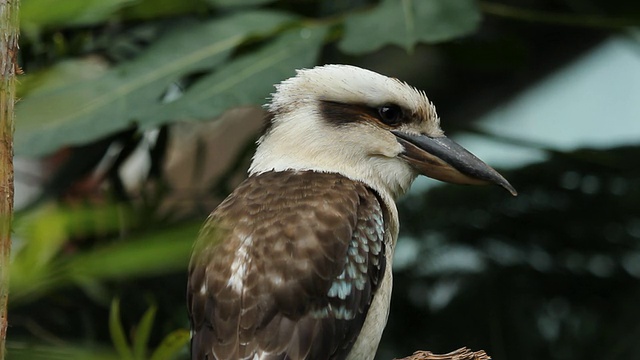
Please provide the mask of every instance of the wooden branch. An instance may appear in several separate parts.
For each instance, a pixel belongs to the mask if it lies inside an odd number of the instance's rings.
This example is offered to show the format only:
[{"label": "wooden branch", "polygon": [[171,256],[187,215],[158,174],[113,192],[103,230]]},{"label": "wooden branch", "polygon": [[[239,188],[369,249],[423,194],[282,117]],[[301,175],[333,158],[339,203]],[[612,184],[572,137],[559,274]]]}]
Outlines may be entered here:
[{"label": "wooden branch", "polygon": [[428,351],[416,351],[413,355],[400,359],[395,360],[490,360],[491,358],[482,350],[474,352],[467,348],[464,347],[449,353],[445,354],[434,354]]},{"label": "wooden branch", "polygon": [[7,328],[7,309],[9,289],[9,273],[11,242],[11,225],[13,213],[14,184],[13,179],[13,144],[14,122],[15,89],[15,77],[22,72],[17,64],[19,24],[18,12],[19,0],[0,0],[0,360],[5,359],[5,343]]}]

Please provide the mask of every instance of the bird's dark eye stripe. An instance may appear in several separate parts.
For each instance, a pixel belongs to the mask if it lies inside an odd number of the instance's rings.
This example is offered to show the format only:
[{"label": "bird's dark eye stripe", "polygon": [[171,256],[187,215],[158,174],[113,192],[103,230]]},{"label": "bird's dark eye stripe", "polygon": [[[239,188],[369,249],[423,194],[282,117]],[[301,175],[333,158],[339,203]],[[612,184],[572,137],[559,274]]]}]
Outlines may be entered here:
[{"label": "bird's dark eye stripe", "polygon": [[330,101],[321,101],[319,108],[320,112],[323,116],[324,120],[336,125],[342,125],[365,120],[366,117],[375,116],[374,110],[362,105],[352,104],[348,104]]},{"label": "bird's dark eye stripe", "polygon": [[322,115],[324,120],[333,124],[340,126],[355,122],[370,121],[374,119],[388,126],[395,127],[400,125],[408,120],[405,116],[405,112],[400,106],[393,104],[387,104],[379,106],[371,106],[360,104],[352,104],[329,101],[321,101],[319,105],[319,110]]}]

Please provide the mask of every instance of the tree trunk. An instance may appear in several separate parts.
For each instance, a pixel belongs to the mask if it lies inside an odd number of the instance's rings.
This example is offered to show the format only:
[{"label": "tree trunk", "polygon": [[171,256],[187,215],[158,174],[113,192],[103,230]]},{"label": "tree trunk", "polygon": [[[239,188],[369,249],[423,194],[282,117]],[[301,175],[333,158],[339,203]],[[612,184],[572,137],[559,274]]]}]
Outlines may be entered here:
[{"label": "tree trunk", "polygon": [[21,72],[17,64],[19,25],[18,12],[19,0],[0,0],[0,360],[5,359],[5,343],[7,328],[7,310],[9,287],[9,272],[11,241],[11,224],[12,220],[14,187],[13,180],[13,144],[14,122],[15,88],[15,76]]}]

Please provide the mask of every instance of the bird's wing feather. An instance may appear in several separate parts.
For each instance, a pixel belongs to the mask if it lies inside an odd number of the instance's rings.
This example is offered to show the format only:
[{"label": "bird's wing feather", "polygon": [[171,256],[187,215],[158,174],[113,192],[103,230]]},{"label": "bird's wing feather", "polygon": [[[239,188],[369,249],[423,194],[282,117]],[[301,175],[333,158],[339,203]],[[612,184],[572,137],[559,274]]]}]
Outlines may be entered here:
[{"label": "bird's wing feather", "polygon": [[342,359],[346,357],[361,328],[385,267],[384,244],[384,214],[382,203],[372,191],[362,184],[336,174],[309,172],[287,172],[283,173],[266,173],[251,177],[237,188],[211,215],[196,244],[191,262],[188,289],[188,305],[192,326],[192,359]]}]

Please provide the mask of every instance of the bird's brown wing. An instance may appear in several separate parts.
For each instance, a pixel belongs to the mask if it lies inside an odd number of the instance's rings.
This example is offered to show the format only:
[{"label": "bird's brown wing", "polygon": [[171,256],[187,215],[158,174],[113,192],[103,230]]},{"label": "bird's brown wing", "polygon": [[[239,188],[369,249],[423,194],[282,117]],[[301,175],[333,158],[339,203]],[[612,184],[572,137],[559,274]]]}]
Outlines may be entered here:
[{"label": "bird's brown wing", "polygon": [[373,297],[385,268],[384,243],[384,215],[382,203],[372,191],[362,184],[336,174],[309,172],[270,172],[251,177],[238,187],[211,215],[197,240],[190,265],[187,295],[192,331],[192,359],[342,359],[346,357],[361,329]]}]

